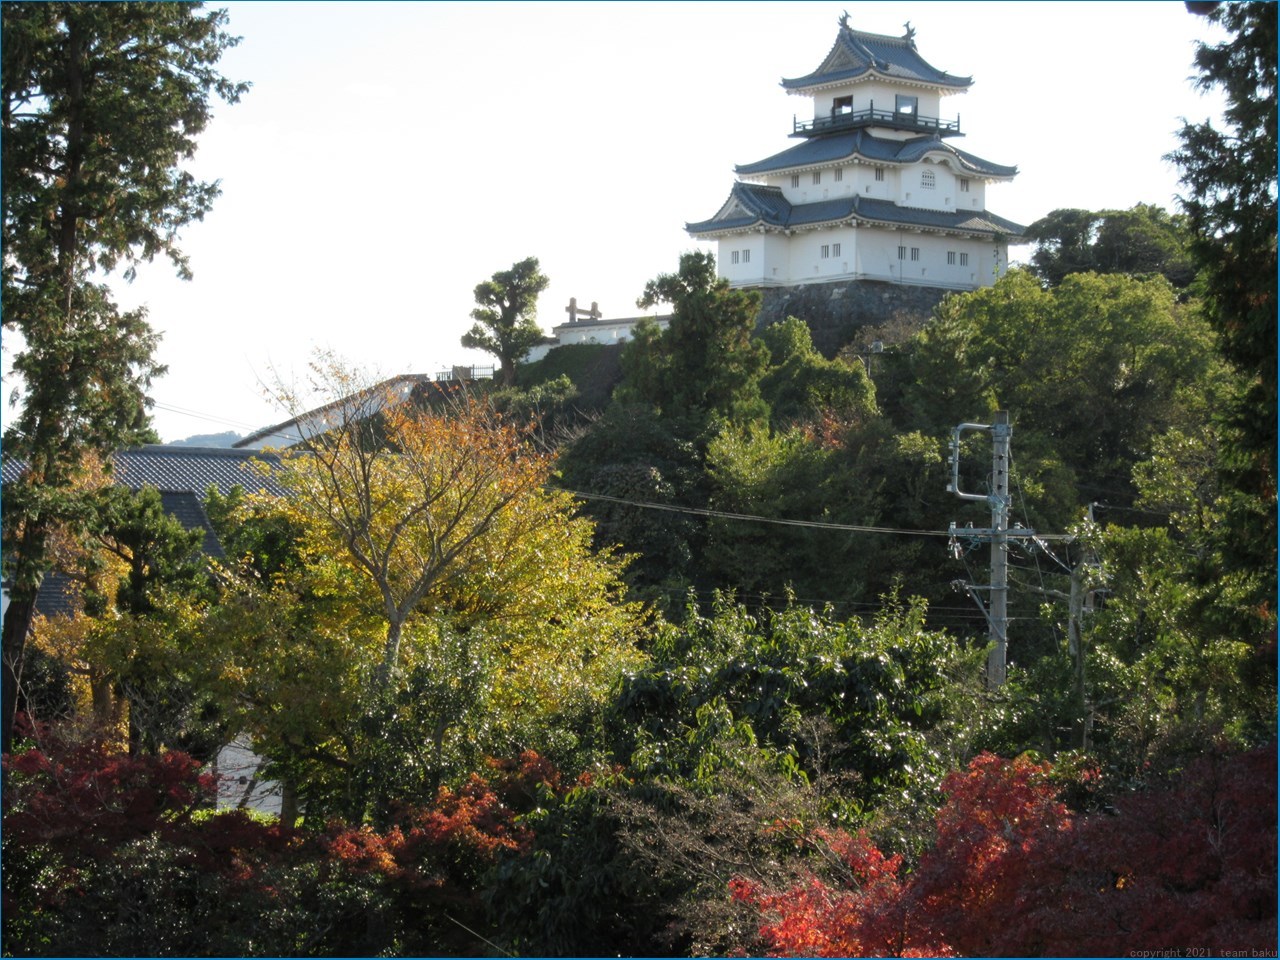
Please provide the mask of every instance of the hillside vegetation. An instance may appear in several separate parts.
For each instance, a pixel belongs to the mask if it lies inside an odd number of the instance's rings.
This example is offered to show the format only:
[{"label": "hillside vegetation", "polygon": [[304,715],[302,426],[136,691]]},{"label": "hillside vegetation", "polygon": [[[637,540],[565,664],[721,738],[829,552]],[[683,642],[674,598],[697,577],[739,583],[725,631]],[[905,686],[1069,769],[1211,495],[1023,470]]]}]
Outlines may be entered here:
[{"label": "hillside vegetation", "polygon": [[[321,356],[313,371],[336,403],[330,430],[281,455],[281,498],[209,491],[204,507],[226,555],[214,561],[150,491],[131,495],[89,468],[60,474],[56,492],[27,479],[21,512],[5,514],[6,546],[38,519],[42,562],[76,584],[77,612],[35,621],[24,658],[13,749],[4,755],[4,940],[10,955],[282,956],[495,955],[961,956],[1276,953],[1276,532],[1274,408],[1275,229],[1275,18],[1257,4],[1223,4],[1215,13],[1233,40],[1199,55],[1205,81],[1228,87],[1232,140],[1188,126],[1178,158],[1195,199],[1185,211],[1055,211],[1035,226],[1032,263],[976,291],[948,296],[922,325],[903,324],[878,354],[822,356],[802,318],[758,327],[759,293],[729,288],[709,255],[688,252],[640,293],[642,307],[670,307],[669,327],[642,324],[624,347],[570,346],[518,367],[522,312],[497,309],[507,287],[546,285],[532,257],[477,288],[476,337],[505,354],[498,383],[438,388],[427,402],[384,403],[363,373]],[[953,429],[1011,421],[1010,522],[1023,525],[1009,556],[1008,678],[988,680],[990,503],[949,493]],[[279,795],[279,814],[216,808],[216,755],[233,737],[247,738]],[[990,436],[975,429],[955,449],[961,490],[992,493]]]}]

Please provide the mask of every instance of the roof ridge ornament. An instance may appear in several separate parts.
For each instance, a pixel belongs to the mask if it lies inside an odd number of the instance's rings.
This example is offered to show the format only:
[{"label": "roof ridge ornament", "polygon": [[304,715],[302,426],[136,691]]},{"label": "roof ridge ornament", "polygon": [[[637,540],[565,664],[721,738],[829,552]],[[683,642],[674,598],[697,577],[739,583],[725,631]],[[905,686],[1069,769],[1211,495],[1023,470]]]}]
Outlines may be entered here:
[{"label": "roof ridge ornament", "polygon": [[846,30],[850,29],[848,21],[850,16],[846,8],[838,19],[839,25],[842,30]]},{"label": "roof ridge ornament", "polygon": [[904,23],[905,33],[903,38],[914,50],[915,46],[914,39],[916,32],[909,20]]}]

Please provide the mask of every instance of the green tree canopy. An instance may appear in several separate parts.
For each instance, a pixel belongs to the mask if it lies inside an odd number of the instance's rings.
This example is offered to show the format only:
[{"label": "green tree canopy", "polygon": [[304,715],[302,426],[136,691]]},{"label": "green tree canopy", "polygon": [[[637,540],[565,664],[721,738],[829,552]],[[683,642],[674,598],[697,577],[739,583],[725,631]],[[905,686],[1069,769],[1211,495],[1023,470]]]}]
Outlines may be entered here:
[{"label": "green tree canopy", "polygon": [[20,413],[5,426],[5,454],[26,460],[28,474],[7,499],[4,515],[5,567],[13,581],[12,602],[4,623],[4,749],[8,749],[24,646],[41,577],[47,567],[50,525],[78,510],[68,499],[84,454],[108,455],[116,446],[148,437],[144,392],[161,369],[151,358],[156,340],[141,311],[121,315],[104,287],[89,283],[90,271],[138,264],[164,253],[185,278],[191,273],[177,242],[182,227],[207,213],[219,191],[216,183],[201,183],[182,167],[212,115],[212,97],[234,103],[248,86],[222,78],[215,67],[223,52],[238,41],[225,32],[226,12],[200,13],[198,3],[6,3],[2,15],[3,237],[2,307],[4,331],[20,343],[13,365],[28,389]]},{"label": "green tree canopy", "polygon": [[[1224,387],[1224,372],[1213,351],[1210,332],[1191,307],[1177,304],[1169,284],[1162,278],[1141,280],[1122,275],[1074,274],[1047,290],[1028,272],[1013,270],[992,287],[949,298],[939,307],[935,321],[907,347],[918,370],[905,404],[923,418],[908,425],[938,433],[986,415],[993,403],[1012,412],[1024,467],[1035,452],[1065,464],[1074,474],[1084,501],[1112,497],[1131,502],[1130,472],[1134,463],[1150,455],[1154,438],[1174,427],[1206,417],[1212,397]],[[1071,522],[1073,516],[1056,516],[1055,525]]]},{"label": "green tree canopy", "polygon": [[677,274],[663,274],[648,282],[637,304],[644,310],[664,302],[672,305],[673,313],[667,330],[639,335],[624,354],[625,387],[631,395],[658,408],[665,418],[721,419],[744,421],[767,415],[766,405],[761,401],[759,381],[768,363],[768,350],[753,337],[760,304],[759,292],[731,289],[726,279],[717,277],[713,255],[701,252],[682,253]]},{"label": "green tree canopy", "polygon": [[1127,210],[1103,210],[1057,209],[1028,227],[1024,237],[1037,243],[1031,258],[1031,270],[1045,282],[1055,286],[1072,273],[1091,272],[1142,275],[1161,274],[1176,288],[1186,288],[1194,278],[1195,267],[1190,254],[1191,234],[1185,217],[1179,214],[1172,215],[1159,206],[1140,203]]},{"label": "green tree canopy", "polygon": [[541,273],[537,258],[530,257],[515,264],[511,269],[497,272],[490,279],[477,285],[473,294],[478,305],[470,314],[476,322],[460,341],[464,347],[483,350],[496,356],[499,360],[502,382],[511,387],[516,383],[515,366],[543,334],[536,322],[536,300],[549,284],[549,279]]},{"label": "green tree canopy", "polygon": [[811,332],[806,322],[789,316],[784,321],[765,327],[760,338],[768,348],[770,356],[769,367],[761,382],[763,396],[769,404],[775,427],[824,416],[861,421],[876,414],[874,388],[862,362],[840,358],[827,361],[813,345]]}]

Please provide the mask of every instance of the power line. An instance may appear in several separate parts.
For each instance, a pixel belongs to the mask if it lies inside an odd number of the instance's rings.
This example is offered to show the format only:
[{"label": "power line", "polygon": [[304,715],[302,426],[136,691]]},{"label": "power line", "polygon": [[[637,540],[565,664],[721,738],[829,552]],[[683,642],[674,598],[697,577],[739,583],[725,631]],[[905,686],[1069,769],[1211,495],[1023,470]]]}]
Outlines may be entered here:
[{"label": "power line", "polygon": [[[716,518],[809,528],[854,532],[934,537],[951,537],[950,531],[934,531],[859,525],[777,518],[692,507],[633,500],[605,495],[568,490],[570,495],[587,500],[601,500],[635,507]],[[1043,535],[1044,539],[1069,540],[1071,535]]]},{"label": "power line", "polygon": [[153,408],[222,425],[257,430],[261,425],[250,424],[246,422],[229,419],[223,416],[208,414],[177,406],[163,403],[157,401],[152,404]]}]

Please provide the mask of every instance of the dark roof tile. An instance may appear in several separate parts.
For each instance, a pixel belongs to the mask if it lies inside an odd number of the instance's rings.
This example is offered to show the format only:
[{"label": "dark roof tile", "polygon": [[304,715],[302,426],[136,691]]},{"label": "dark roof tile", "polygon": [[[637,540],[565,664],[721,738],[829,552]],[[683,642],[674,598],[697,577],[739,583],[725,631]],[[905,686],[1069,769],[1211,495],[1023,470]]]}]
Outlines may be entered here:
[{"label": "dark roof tile", "polygon": [[847,219],[997,235],[1021,236],[1025,227],[986,211],[950,212],[900,206],[889,201],[872,199],[857,195],[814,203],[794,205],[787,203],[779,188],[740,182],[734,185],[729,198],[716,216],[706,221],[686,224],[686,231],[696,235],[759,225],[783,228],[824,223],[835,223]]},{"label": "dark roof tile", "polygon": [[962,91],[972,85],[972,78],[953,76],[932,66],[923,59],[916,49],[912,30],[900,38],[854,30],[842,18],[840,30],[833,46],[818,68],[805,76],[782,80],[782,86],[788,90],[801,90],[811,87],[874,75]]},{"label": "dark roof tile", "polygon": [[134,489],[151,486],[162,492],[194,492],[202,498],[210,485],[214,486],[224,495],[238,485],[247,491],[282,495],[283,491],[275,480],[262,472],[262,464],[271,467],[279,464],[278,458],[263,452],[223,448],[196,448],[161,445],[148,445],[140,448],[118,452],[113,456],[114,476],[116,482]]},{"label": "dark roof tile", "polygon": [[741,176],[753,176],[857,158],[888,164],[907,164],[916,162],[931,152],[946,154],[954,159],[961,170],[976,176],[1012,177],[1017,174],[1017,167],[996,164],[954,147],[936,136],[918,137],[903,141],[877,137],[861,129],[844,133],[812,138],[765,159],[736,167],[735,172]]}]

